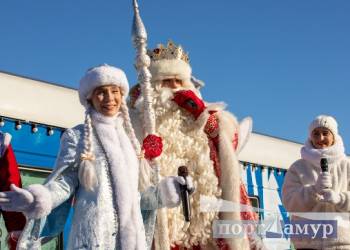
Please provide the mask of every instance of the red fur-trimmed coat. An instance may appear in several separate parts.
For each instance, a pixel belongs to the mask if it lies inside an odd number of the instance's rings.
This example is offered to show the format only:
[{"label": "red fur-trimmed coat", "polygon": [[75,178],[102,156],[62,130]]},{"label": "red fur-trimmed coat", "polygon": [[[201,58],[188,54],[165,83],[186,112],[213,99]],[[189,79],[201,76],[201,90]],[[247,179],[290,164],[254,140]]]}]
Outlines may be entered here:
[{"label": "red fur-trimmed coat", "polygon": [[[10,143],[10,135],[0,132],[0,191],[10,191],[10,185],[14,184],[19,187],[22,187],[21,179],[17,163],[12,147]],[[11,250],[16,249],[16,243],[18,235],[13,235],[13,232],[18,231],[22,231],[25,225],[26,219],[22,213],[12,212],[3,211],[1,210],[5,223],[6,228],[9,234],[9,244]]]}]

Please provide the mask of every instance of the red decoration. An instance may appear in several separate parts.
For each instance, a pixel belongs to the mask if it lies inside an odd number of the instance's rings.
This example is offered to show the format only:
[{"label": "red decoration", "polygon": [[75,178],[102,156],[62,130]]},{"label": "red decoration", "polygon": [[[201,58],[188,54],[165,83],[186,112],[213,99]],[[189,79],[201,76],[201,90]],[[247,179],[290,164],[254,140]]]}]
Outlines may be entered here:
[{"label": "red decoration", "polygon": [[219,162],[219,157],[217,151],[218,144],[218,140],[214,140],[219,138],[217,137],[215,138],[209,138],[208,140],[210,151],[210,158],[213,162],[213,166],[215,173],[218,178],[218,183],[220,186],[221,170]]},{"label": "red decoration", "polygon": [[[6,191],[10,191],[10,185],[14,184],[19,187],[22,187],[21,183],[21,179],[17,163],[11,144],[10,144],[5,151],[3,156],[0,155],[0,192]],[[14,231],[22,231],[25,225],[26,221],[25,216],[21,213],[16,212],[4,211],[0,210],[0,213],[2,213],[7,231],[10,233]],[[17,240],[13,237],[8,239],[9,249],[14,250],[16,249]]]},{"label": "red decoration", "polygon": [[150,160],[157,157],[161,155],[163,147],[162,138],[158,136],[154,135],[150,134],[152,135],[148,135],[143,141],[143,147],[145,158]]},{"label": "red decoration", "polygon": [[217,116],[215,115],[216,111],[215,112],[211,111],[209,111],[210,115],[204,128],[205,133],[211,138],[214,138],[218,136],[219,132],[219,124]]},{"label": "red decoration", "polygon": [[233,141],[233,145],[235,152],[237,149],[239,140],[237,131],[234,135]]},{"label": "red decoration", "polygon": [[255,212],[254,211],[246,189],[245,185],[241,182],[240,185],[240,195],[241,199],[240,200],[241,204],[245,205],[250,206],[252,207],[252,209],[248,211],[241,211],[241,219],[244,220],[250,220],[248,221],[258,220],[258,214]]}]

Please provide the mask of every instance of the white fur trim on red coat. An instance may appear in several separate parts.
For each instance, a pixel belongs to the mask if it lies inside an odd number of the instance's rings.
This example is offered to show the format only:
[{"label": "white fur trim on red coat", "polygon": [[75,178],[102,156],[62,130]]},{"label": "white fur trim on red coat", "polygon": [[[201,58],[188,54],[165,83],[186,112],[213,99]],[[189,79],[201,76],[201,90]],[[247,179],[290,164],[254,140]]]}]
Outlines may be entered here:
[{"label": "white fur trim on red coat", "polygon": [[[204,126],[209,116],[209,111],[217,111],[216,114],[219,124],[219,147],[218,152],[221,171],[220,184],[222,190],[222,194],[221,198],[236,204],[240,204],[240,175],[241,177],[240,165],[233,144],[233,140],[235,133],[239,134],[239,125],[235,116],[228,112],[223,110],[225,108],[225,104],[221,103],[210,103],[204,112],[200,115],[196,121],[198,126]],[[250,249],[248,240],[244,238],[233,238],[226,240],[231,249],[239,249],[246,250]],[[222,213],[220,219],[240,221],[241,219],[239,210],[234,212],[226,213]]]},{"label": "white fur trim on red coat", "polygon": [[7,148],[10,144],[12,136],[10,134],[6,133],[4,133],[0,132],[0,156],[1,158],[4,154]]},{"label": "white fur trim on red coat", "polygon": [[43,185],[39,184],[35,184],[28,186],[27,190],[34,196],[34,202],[32,206],[24,212],[27,218],[34,219],[38,219],[43,217],[47,215],[51,212],[52,208],[52,200],[50,191]]},{"label": "white fur trim on red coat", "polygon": [[[237,120],[233,115],[228,112],[224,111],[218,111],[217,115],[219,123],[219,158],[220,166],[221,170],[220,183],[222,190],[222,199],[233,202],[235,204],[240,204],[240,179],[241,173],[240,166],[235,150],[234,152],[233,142],[232,142],[235,133],[238,133],[239,126]],[[246,250],[250,249],[248,239],[244,238],[233,238],[227,239],[227,243],[228,243],[231,249],[239,249]],[[239,210],[234,212],[220,214],[220,219],[229,220],[240,221],[241,219]]]}]

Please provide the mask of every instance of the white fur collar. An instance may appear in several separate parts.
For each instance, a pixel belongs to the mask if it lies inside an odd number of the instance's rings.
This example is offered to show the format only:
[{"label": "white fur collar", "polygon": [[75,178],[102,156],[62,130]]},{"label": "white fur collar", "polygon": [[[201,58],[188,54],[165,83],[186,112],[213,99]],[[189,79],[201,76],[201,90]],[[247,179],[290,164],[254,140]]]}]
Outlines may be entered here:
[{"label": "white fur collar", "polygon": [[112,125],[123,124],[123,120],[119,111],[115,116],[106,116],[98,112],[93,109],[91,111],[91,115],[92,119],[95,123],[93,124],[99,123],[108,124]]},{"label": "white fur collar", "polygon": [[126,250],[141,250],[146,249],[146,244],[145,235],[139,202],[138,187],[138,174],[139,168],[136,153],[122,125],[122,118],[117,115],[113,117],[107,117],[102,115],[95,111],[91,115],[93,125],[104,149],[112,177],[112,184],[115,194],[118,206],[119,226],[121,249]]},{"label": "white fur collar", "polygon": [[331,164],[335,163],[339,160],[346,156],[344,147],[342,139],[338,134],[335,139],[335,143],[333,146],[323,149],[318,149],[314,148],[310,140],[308,139],[305,143],[305,144],[301,149],[301,158],[310,162],[314,165],[316,166],[320,166],[320,162],[321,158],[327,158],[329,164]]}]

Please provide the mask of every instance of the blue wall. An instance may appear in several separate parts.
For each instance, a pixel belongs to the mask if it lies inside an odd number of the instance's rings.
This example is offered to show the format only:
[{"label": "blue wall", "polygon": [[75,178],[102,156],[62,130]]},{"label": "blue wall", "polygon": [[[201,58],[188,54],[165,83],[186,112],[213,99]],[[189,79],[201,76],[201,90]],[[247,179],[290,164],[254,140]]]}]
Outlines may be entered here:
[{"label": "blue wall", "polygon": [[60,139],[63,129],[59,128],[52,128],[54,133],[51,136],[47,135],[47,130],[48,126],[42,125],[37,125],[38,129],[37,133],[32,133],[32,129],[31,124],[27,123],[22,123],[22,128],[17,130],[16,125],[14,120],[4,118],[4,126],[0,127],[1,132],[9,132],[12,136],[12,141],[11,141],[17,160],[20,165],[25,165],[52,169],[54,166],[55,160],[59,149]]}]

